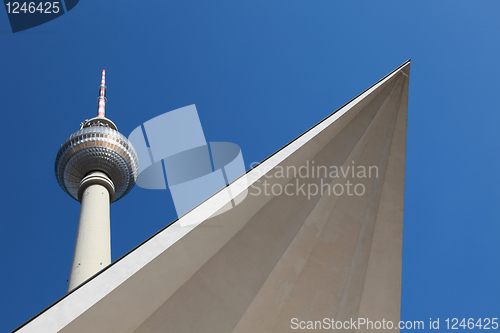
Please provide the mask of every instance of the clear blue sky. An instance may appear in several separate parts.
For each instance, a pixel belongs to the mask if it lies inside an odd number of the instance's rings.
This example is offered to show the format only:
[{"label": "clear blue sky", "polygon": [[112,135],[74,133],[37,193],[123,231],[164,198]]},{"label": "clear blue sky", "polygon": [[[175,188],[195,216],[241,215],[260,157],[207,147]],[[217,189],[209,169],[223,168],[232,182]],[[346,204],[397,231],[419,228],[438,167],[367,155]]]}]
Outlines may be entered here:
[{"label": "clear blue sky", "polygon": [[[161,113],[191,104],[197,106],[207,141],[231,141],[241,146],[247,169],[252,161],[259,162],[411,57],[405,201],[402,296],[402,320],[456,317],[500,317],[500,189],[500,97],[500,26],[498,1],[264,1],[105,1],[83,0],[67,14],[51,22],[13,35],[5,11],[0,9],[0,96],[2,153],[0,199],[0,332],[11,331],[65,294],[78,221],[79,205],[59,188],[53,170],[56,153],[64,139],[79,128],[80,122],[96,115],[100,70],[107,69],[107,114],[116,124],[126,136],[136,127]],[[176,218],[169,192],[145,190],[136,187],[128,196],[111,206],[113,261]]]}]

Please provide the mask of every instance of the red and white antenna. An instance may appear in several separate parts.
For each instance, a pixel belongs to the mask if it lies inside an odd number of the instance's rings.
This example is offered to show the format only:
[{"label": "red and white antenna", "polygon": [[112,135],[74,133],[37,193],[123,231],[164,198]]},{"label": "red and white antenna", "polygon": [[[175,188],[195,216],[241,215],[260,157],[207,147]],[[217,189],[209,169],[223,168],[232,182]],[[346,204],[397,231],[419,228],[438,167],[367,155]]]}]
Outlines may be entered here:
[{"label": "red and white antenna", "polygon": [[102,76],[100,88],[100,93],[98,99],[98,117],[105,117],[105,106],[107,101],[106,96],[105,76],[105,69],[103,69],[102,72]]}]

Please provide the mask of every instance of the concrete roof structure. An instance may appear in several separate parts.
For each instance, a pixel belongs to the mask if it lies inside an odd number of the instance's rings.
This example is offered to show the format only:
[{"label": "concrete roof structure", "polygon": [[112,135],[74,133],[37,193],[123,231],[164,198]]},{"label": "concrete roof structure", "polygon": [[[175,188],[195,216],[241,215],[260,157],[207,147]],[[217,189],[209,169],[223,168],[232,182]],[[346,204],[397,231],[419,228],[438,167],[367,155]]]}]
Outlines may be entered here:
[{"label": "concrete roof structure", "polygon": [[391,73],[229,185],[232,195],[242,199],[239,204],[221,214],[216,213],[232,205],[225,191],[220,191],[90,279],[19,328],[17,332],[54,332],[75,333],[116,332],[139,333],[162,332],[292,332],[291,319],[308,320],[365,318],[399,322],[400,311],[406,136],[410,61],[407,61]]}]

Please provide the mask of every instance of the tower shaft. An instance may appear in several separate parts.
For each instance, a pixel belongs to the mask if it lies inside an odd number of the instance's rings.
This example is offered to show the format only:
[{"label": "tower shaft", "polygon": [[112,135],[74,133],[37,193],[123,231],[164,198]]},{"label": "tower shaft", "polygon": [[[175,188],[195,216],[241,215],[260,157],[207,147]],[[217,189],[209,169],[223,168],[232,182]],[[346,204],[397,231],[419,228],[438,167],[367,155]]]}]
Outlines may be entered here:
[{"label": "tower shaft", "polygon": [[81,208],[76,241],[68,288],[68,292],[73,289],[111,263],[110,226],[110,196],[110,189],[112,192],[112,182],[103,172],[93,172],[83,179],[80,186],[81,200]]}]

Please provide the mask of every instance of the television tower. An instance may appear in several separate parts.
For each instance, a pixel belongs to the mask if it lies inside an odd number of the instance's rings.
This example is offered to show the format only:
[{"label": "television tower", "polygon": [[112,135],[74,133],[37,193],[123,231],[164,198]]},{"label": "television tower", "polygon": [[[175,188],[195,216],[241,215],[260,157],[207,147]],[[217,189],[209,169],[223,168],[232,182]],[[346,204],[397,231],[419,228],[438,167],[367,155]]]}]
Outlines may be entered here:
[{"label": "television tower", "polygon": [[73,289],[111,263],[110,228],[110,203],[117,201],[128,193],[133,187],[138,176],[139,164],[136,153],[132,145],[125,136],[118,132],[115,124],[105,117],[106,94],[105,77],[105,70],[103,70],[98,100],[98,116],[83,122],[79,130],[69,136],[60,147],[55,163],[55,173],[59,184],[63,190],[73,198],[81,203],[81,208],[74,253],[68,287],[68,292]]}]

